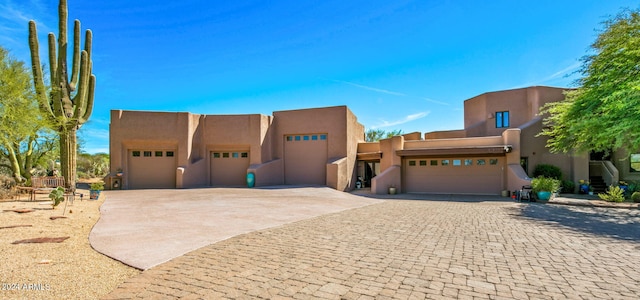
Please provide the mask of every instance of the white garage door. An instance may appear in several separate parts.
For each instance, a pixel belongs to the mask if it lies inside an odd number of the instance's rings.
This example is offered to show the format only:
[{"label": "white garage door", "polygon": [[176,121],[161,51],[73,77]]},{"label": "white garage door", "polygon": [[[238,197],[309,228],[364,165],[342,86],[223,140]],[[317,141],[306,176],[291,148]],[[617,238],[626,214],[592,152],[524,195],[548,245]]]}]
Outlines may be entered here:
[{"label": "white garage door", "polygon": [[327,144],[328,134],[301,134],[297,135],[289,135],[285,136],[284,156],[285,176],[285,184],[299,184],[326,185]]},{"label": "white garage door", "polygon": [[246,174],[250,163],[249,156],[249,152],[245,150],[238,150],[232,151],[227,150],[223,151],[211,151],[210,162],[211,177],[210,186],[246,186]]},{"label": "white garage door", "polygon": [[129,164],[127,173],[129,188],[134,189],[163,188],[176,188],[176,169],[177,167],[175,155],[175,150],[130,150],[128,154],[129,155],[128,164]]},{"label": "white garage door", "polygon": [[407,158],[403,159],[403,179],[404,187],[407,192],[422,193],[450,193],[473,194],[500,194],[503,186],[503,175],[504,157],[463,157],[461,158]]}]

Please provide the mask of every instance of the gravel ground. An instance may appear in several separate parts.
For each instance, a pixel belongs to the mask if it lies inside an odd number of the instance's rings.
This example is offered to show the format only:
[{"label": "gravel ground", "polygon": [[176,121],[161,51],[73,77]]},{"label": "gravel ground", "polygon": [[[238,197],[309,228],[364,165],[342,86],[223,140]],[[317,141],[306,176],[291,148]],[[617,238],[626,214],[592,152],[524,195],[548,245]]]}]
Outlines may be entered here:
[{"label": "gravel ground", "polygon": [[[77,197],[73,204],[68,203],[66,209],[64,201],[53,211],[45,193],[38,196],[35,202],[25,201],[0,201],[0,243],[1,263],[0,267],[1,299],[97,299],[107,294],[127,279],[139,274],[139,270],[130,267],[103,255],[92,249],[88,240],[89,233],[100,217],[99,208],[104,200],[104,195],[98,200],[88,200],[88,190],[79,190],[84,196],[84,202]],[[39,243],[11,244],[16,241],[42,237],[70,237],[60,243]],[[17,209],[33,209],[33,212],[21,213],[10,211]],[[64,215],[66,217],[52,220],[51,217]],[[26,225],[28,226],[11,227],[11,226]]]}]

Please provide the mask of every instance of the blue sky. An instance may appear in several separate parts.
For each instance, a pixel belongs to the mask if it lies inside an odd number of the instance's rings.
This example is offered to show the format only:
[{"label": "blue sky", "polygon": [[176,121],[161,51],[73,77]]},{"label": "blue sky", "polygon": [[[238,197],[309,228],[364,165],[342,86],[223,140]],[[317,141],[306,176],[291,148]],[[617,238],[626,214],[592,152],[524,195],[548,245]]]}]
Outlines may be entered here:
[{"label": "blue sky", "polygon": [[[366,128],[425,132],[463,128],[463,100],[485,92],[537,85],[572,87],[582,57],[596,37],[602,21],[620,11],[622,7],[639,8],[638,1],[609,0],[495,1],[464,0],[380,1],[376,0],[272,1],[165,0],[105,1],[69,0],[69,18],[81,20],[83,29],[90,28],[94,34],[93,57],[97,86],[94,112],[90,120],[81,130],[85,152],[108,152],[109,111],[114,109],[192,112],[198,114],[270,114],[274,111],[347,104]],[[29,63],[27,23],[31,19],[36,20],[41,43],[41,59],[46,62],[46,33],[53,31],[57,34],[57,0],[0,0],[0,45],[9,49],[14,57]]]}]

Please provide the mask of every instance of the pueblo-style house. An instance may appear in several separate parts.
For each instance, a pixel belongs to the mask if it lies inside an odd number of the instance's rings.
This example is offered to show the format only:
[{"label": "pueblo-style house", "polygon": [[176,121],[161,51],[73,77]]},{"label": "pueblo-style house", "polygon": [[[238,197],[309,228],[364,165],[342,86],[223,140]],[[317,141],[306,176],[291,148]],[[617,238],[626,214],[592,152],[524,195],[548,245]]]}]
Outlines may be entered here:
[{"label": "pueblo-style house", "polygon": [[[539,110],[545,103],[564,100],[563,88],[536,86],[526,88],[486,93],[464,101],[464,129],[425,133],[415,132],[375,142],[364,142],[365,129],[346,106],[328,107],[274,112],[272,116],[258,114],[236,115],[204,115],[188,113],[113,110],[111,114],[110,135],[111,174],[106,178],[108,188],[139,189],[162,188],[227,187],[260,186],[283,185],[321,185],[344,191],[362,187],[369,188],[375,193],[387,193],[389,186],[403,193],[499,194],[519,189],[530,182],[530,176],[536,164],[551,164],[561,168],[566,180],[575,181],[597,177],[610,184],[622,179],[630,180],[640,178],[640,155],[615,152],[607,158],[597,154],[551,154],[545,146],[546,138],[537,136],[543,126]],[[117,177],[116,170],[123,173]]]}]

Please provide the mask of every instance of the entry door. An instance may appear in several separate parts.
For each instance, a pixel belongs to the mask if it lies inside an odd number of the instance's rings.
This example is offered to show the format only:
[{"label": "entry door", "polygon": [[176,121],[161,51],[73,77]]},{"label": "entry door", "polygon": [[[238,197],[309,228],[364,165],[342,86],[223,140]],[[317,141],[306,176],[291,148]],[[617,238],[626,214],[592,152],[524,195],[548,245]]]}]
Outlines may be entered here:
[{"label": "entry door", "polygon": [[297,135],[289,135],[285,136],[284,149],[285,183],[296,185],[326,185],[326,175],[327,153],[328,138],[327,134],[299,134]]}]

